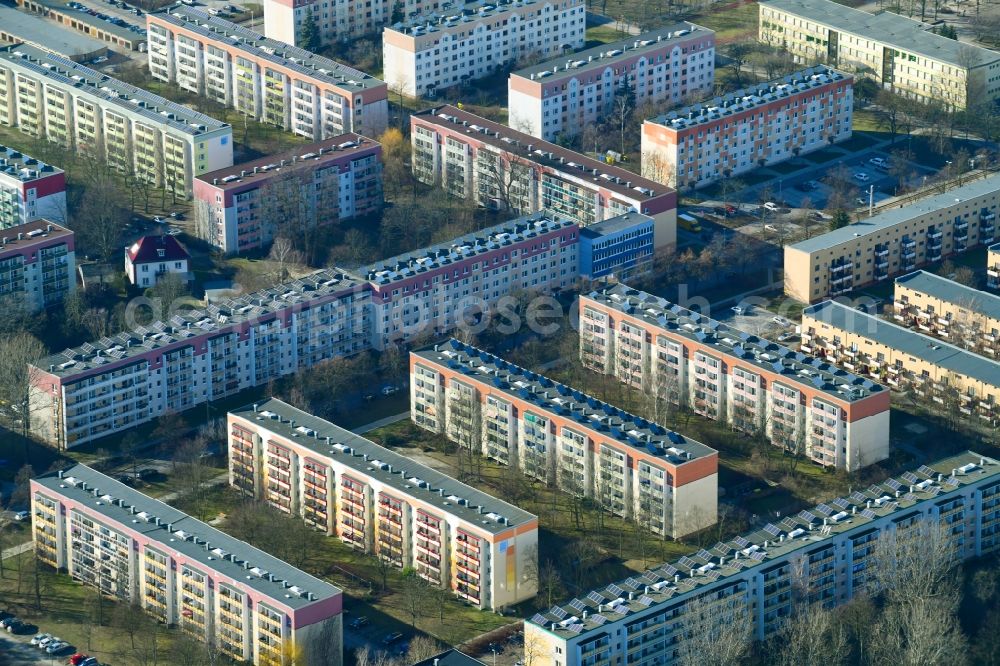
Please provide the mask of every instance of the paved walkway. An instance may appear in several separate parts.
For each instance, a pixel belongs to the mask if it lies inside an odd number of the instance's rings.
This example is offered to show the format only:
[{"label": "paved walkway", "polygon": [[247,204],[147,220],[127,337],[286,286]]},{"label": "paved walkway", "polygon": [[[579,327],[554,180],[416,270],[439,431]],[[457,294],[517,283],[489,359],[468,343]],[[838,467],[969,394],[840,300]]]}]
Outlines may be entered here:
[{"label": "paved walkway", "polygon": [[4,549],[2,553],[2,559],[5,560],[14,557],[31,549],[33,545],[32,540],[24,543]]},{"label": "paved walkway", "polygon": [[363,435],[371,431],[402,420],[410,418],[410,412],[406,411],[395,415],[389,416],[356,428],[350,431],[357,435]]}]

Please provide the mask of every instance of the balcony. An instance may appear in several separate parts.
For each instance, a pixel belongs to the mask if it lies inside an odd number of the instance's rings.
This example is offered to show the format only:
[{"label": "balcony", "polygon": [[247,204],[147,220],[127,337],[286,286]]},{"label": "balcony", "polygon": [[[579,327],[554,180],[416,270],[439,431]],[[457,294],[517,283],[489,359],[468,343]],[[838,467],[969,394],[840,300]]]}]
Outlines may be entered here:
[{"label": "balcony", "polygon": [[939,230],[932,229],[927,232],[927,238],[931,241],[939,241],[943,238],[943,233]]},{"label": "balcony", "polygon": [[836,273],[847,270],[851,269],[853,266],[853,262],[849,261],[845,261],[837,263],[831,263],[830,268],[831,273]]},{"label": "balcony", "polygon": [[980,220],[984,222],[992,221],[996,218],[996,214],[990,210],[989,212],[981,212],[980,216]]}]

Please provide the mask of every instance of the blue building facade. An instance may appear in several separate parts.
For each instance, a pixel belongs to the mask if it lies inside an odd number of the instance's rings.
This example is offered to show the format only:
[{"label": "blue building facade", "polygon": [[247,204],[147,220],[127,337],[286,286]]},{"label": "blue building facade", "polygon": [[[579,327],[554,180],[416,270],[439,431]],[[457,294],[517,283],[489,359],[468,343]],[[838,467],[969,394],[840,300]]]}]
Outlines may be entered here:
[{"label": "blue building facade", "polygon": [[654,252],[654,222],[651,217],[635,212],[631,212],[582,228],[580,232],[580,271],[583,278],[591,280],[612,276],[620,280],[645,272],[651,268]]}]

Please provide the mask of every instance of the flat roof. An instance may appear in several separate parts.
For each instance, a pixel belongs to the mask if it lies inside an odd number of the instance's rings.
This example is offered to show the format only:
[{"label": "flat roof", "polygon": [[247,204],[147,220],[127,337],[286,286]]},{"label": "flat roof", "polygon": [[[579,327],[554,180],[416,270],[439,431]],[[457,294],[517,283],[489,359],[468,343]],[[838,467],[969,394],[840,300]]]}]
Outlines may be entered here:
[{"label": "flat roof", "polygon": [[976,289],[928,272],[920,270],[894,279],[895,283],[953,304],[959,307],[976,312],[995,320],[1000,320],[1000,296]]},{"label": "flat roof", "polygon": [[32,479],[52,493],[86,506],[88,511],[105,518],[109,527],[117,526],[138,532],[151,540],[150,545],[169,554],[180,553],[203,569],[214,571],[295,610],[342,594],[342,590],[178,510],[125,485],[83,464],[77,464],[57,472],[50,472]]},{"label": "flat roof", "polygon": [[825,250],[860,237],[871,235],[930,213],[950,208],[956,204],[956,199],[965,200],[1000,191],[1000,172],[985,178],[970,182],[946,192],[927,197],[907,206],[889,209],[874,216],[843,227],[788,246],[789,248],[808,253]]},{"label": "flat roof", "polygon": [[56,174],[63,173],[62,169],[46,163],[23,153],[12,147],[0,145],[0,175],[16,179],[24,183],[47,178]]},{"label": "flat roof", "polygon": [[677,466],[717,453],[714,449],[650,421],[631,414],[567,386],[515,365],[477,348],[452,338],[447,342],[411,352],[413,357],[447,367],[457,372],[460,379],[488,384],[498,392],[537,405],[539,410],[566,417],[576,422],[580,428],[591,431],[672,465]]},{"label": "flat roof", "polygon": [[386,27],[385,29],[415,36],[438,33],[442,27],[455,27],[462,24],[470,24],[480,20],[492,18],[501,13],[536,4],[539,0],[469,0],[465,3],[461,0],[454,0],[442,3],[437,9],[411,13],[406,19]]},{"label": "flat roof", "polygon": [[34,365],[61,378],[71,377],[119,361],[125,361],[163,347],[238,326],[242,323],[253,323],[273,313],[332,294],[356,289],[364,283],[352,276],[333,269],[325,269],[296,280],[267,289],[209,305],[204,308],[180,312],[167,321],[159,321],[60,352],[38,360]]},{"label": "flat roof", "polygon": [[315,167],[318,161],[332,161],[343,156],[368,150],[381,145],[377,141],[353,133],[348,133],[314,143],[304,144],[280,153],[276,153],[254,160],[230,166],[200,175],[195,179],[225,190],[240,187],[253,182],[267,180],[277,171],[289,172]]},{"label": "flat roof", "polygon": [[586,180],[620,195],[643,201],[675,193],[674,189],[648,179],[628,170],[601,162],[585,155],[565,148],[449,105],[445,105],[412,114],[415,118],[456,131],[470,134],[476,140],[582,180]]},{"label": "flat roof", "polygon": [[208,132],[230,127],[229,125],[192,109],[69,60],[29,45],[16,45],[0,48],[0,61],[6,61],[14,68],[26,70],[44,80],[61,83],[152,121],[195,136]]},{"label": "flat roof", "polygon": [[855,402],[885,391],[885,387],[868,379],[848,372],[819,358],[794,351],[785,346],[735,328],[650,294],[620,284],[603,290],[591,292],[587,297],[609,307],[700,344],[717,349],[721,353],[741,359],[747,364],[779,375],[786,381],[822,391],[828,395],[847,402]]},{"label": "flat roof", "polygon": [[37,219],[24,224],[0,230],[0,255],[17,252],[41,242],[64,237],[72,237],[74,232],[65,227],[45,219]]},{"label": "flat roof", "polygon": [[[127,41],[134,42],[146,42],[146,35],[142,32],[137,32],[104,20],[92,15],[85,11],[80,11],[67,6],[71,0],[34,0],[39,4],[71,16],[79,21],[113,34]],[[95,3],[90,3],[96,12],[100,12],[100,7]],[[145,26],[137,23],[130,25],[136,25],[145,30]]]},{"label": "flat roof", "polygon": [[576,223],[541,212],[511,220],[434,245],[380,261],[358,270],[359,274],[381,287],[397,281],[411,278],[427,271],[521,242],[538,235],[572,226]]},{"label": "flat roof", "polygon": [[927,336],[833,301],[825,301],[803,309],[803,314],[841,329],[858,335],[947,370],[958,373],[992,386],[1000,387],[1000,363],[950,344],[939,339]]},{"label": "flat roof", "polygon": [[761,0],[760,5],[791,13],[825,25],[840,31],[853,33],[874,41],[888,44],[899,50],[911,52],[956,66],[966,67],[971,56],[979,66],[1000,60],[1000,53],[929,32],[931,26],[903,16],[886,11],[873,14],[829,0]]},{"label": "flat roof", "polygon": [[29,44],[55,52],[68,57],[89,55],[107,49],[107,44],[68,28],[54,21],[45,20],[36,14],[16,9],[0,3],[0,31],[12,35]]},{"label": "flat roof", "polygon": [[186,29],[218,42],[237,47],[264,59],[292,70],[308,78],[336,85],[347,90],[362,90],[386,85],[383,81],[352,67],[306,50],[271,38],[221,18],[213,16],[200,9],[179,3],[149,14],[148,16]]},{"label": "flat roof", "polygon": [[840,535],[863,532],[874,520],[902,513],[970,485],[1000,476],[1000,462],[969,450],[854,492],[849,497],[838,498],[767,525],[761,529],[698,551],[675,562],[663,564],[544,611],[525,620],[565,640],[571,640],[601,631],[604,624],[656,609],[661,605],[706,588],[727,585],[742,572],[767,567],[795,551],[822,547]]},{"label": "flat roof", "polygon": [[319,456],[333,460],[355,470],[358,474],[373,478],[400,494],[423,502],[489,533],[496,534],[537,520],[537,516],[382,446],[275,398],[233,410],[229,413],[255,423],[259,426],[313,451]]},{"label": "flat roof", "polygon": [[667,27],[643,33],[632,37],[550,59],[513,72],[511,76],[540,81],[556,80],[568,76],[575,76],[614,65],[618,62],[659,50],[669,45],[700,36],[714,36],[714,31],[693,23],[683,21]]},{"label": "flat roof", "polygon": [[607,219],[580,229],[581,236],[587,236],[593,238],[597,238],[627,230],[644,224],[653,225],[654,221],[651,217],[635,212],[631,212]]},{"label": "flat roof", "polygon": [[850,75],[823,65],[801,70],[775,80],[763,82],[692,105],[675,109],[647,121],[679,130],[714,122],[731,115],[754,109],[790,96],[804,93],[827,84],[853,78]]}]

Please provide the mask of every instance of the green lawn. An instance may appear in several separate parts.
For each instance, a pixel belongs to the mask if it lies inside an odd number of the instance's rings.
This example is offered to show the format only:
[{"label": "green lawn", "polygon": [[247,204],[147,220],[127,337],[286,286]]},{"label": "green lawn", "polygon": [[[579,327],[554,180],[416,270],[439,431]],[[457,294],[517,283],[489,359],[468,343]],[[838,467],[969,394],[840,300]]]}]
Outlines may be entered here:
[{"label": "green lawn", "polygon": [[828,149],[824,149],[819,151],[813,152],[803,156],[803,158],[817,164],[828,162],[843,157],[843,153],[835,150]]},{"label": "green lawn", "polygon": [[601,43],[608,43],[623,40],[628,36],[619,30],[612,23],[591,27],[586,30],[585,38],[587,42],[588,47],[597,45]]},{"label": "green lawn", "polygon": [[878,118],[878,114],[874,111],[869,109],[855,109],[852,118],[852,128],[856,131],[879,131],[881,128]]},{"label": "green lawn", "polygon": [[[56,635],[68,642],[78,650],[99,658],[102,663],[124,664],[137,663],[127,657],[131,647],[131,640],[125,630],[110,626],[120,613],[116,611],[117,604],[109,600],[103,601],[103,609],[98,616],[94,592],[64,574],[57,574],[43,565],[38,578],[42,604],[40,611],[35,604],[33,568],[31,562],[33,551],[6,560],[4,574],[0,579],[0,607],[12,612],[25,621],[37,626],[38,632]],[[170,654],[179,637],[179,632],[159,627],[154,634],[146,630],[137,640],[156,641],[158,651],[162,654]]]}]

